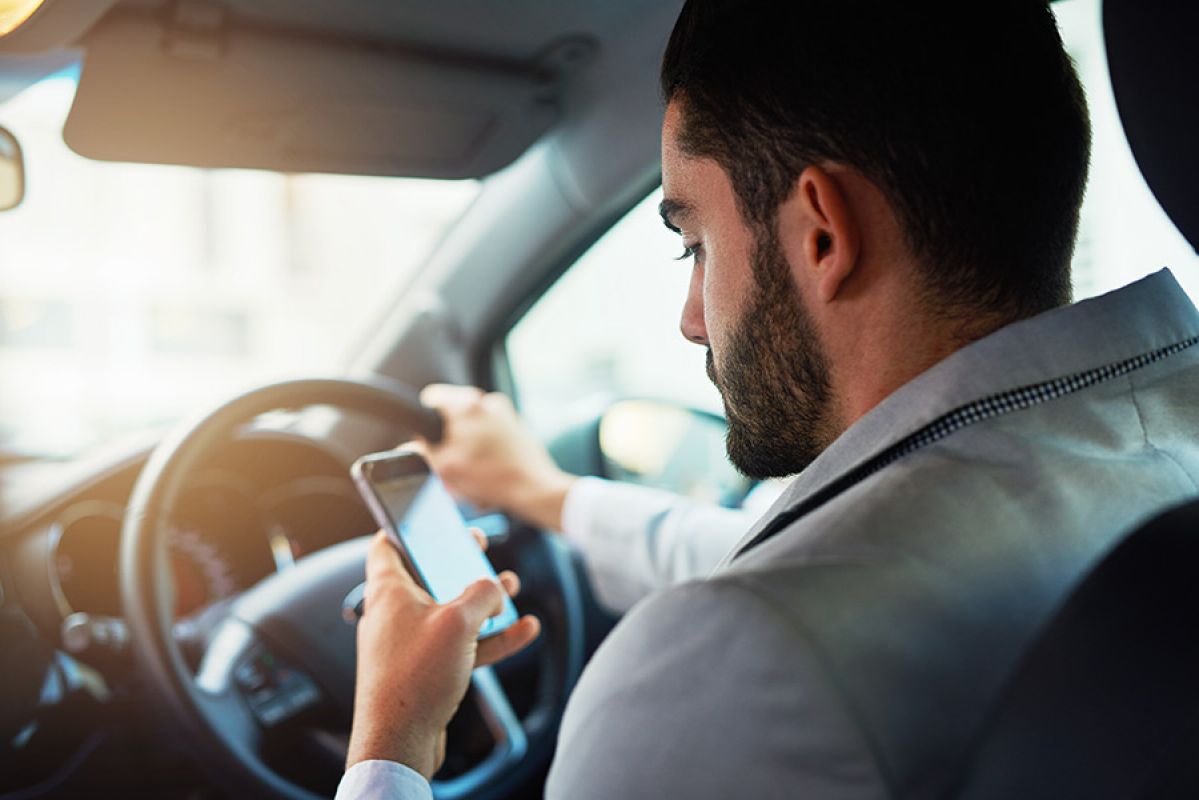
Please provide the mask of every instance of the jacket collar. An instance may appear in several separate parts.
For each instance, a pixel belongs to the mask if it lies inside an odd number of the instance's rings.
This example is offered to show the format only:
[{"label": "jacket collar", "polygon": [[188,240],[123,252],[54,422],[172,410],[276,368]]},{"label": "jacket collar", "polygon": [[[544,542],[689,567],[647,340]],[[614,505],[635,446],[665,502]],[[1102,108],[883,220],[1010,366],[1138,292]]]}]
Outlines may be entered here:
[{"label": "jacket collar", "polygon": [[1008,325],[958,350],[899,388],[854,424],[793,480],[776,502],[726,557],[725,563],[781,512],[797,505],[871,457],[956,408],[993,395],[1122,362],[1199,336],[1199,313],[1167,268],[1158,272],[1114,292],[1057,309]]}]

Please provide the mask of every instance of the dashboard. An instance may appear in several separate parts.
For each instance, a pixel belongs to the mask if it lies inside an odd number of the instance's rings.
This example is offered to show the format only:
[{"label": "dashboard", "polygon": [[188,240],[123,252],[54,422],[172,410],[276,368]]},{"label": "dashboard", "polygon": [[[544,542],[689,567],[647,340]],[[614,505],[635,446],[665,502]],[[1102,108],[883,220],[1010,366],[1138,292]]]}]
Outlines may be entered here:
[{"label": "dashboard", "polygon": [[[305,554],[373,530],[371,518],[352,483],[344,460],[309,439],[272,433],[232,441],[213,463],[198,471],[185,490],[171,519],[166,520],[176,619],[185,618],[248,587],[273,572],[286,569]],[[76,612],[117,619],[121,616],[118,565],[123,510],[143,461],[122,464],[45,510],[28,528],[5,536],[12,582],[30,617],[53,640],[62,622]]]},{"label": "dashboard", "polygon": [[[180,722],[153,679],[135,659],[124,615],[120,570],[123,529],[131,495],[157,441],[156,437],[109,453],[64,463],[33,462],[0,467],[0,765],[0,799],[110,795],[201,799],[226,797],[185,737],[174,733]],[[175,651],[194,674],[214,648],[234,597],[277,572],[276,586],[304,573],[305,556],[373,532],[377,525],[350,478],[350,465],[359,454],[381,447],[398,432],[342,418],[335,429],[319,417],[287,414],[262,418],[210,450],[206,461],[192,466],[167,519],[161,521],[170,591],[160,608],[173,611]],[[493,539],[489,555],[497,569],[516,569],[525,584],[517,608],[540,617],[545,627],[537,643],[495,670],[513,709],[534,746],[552,751],[553,733],[575,674],[615,620],[602,614],[589,589],[583,564],[561,540],[493,514],[471,519]],[[331,796],[344,765],[348,718],[344,706],[325,702],[270,730],[261,745],[262,762],[290,781]],[[494,743],[491,722],[476,712],[461,713],[450,727],[446,769],[456,774],[487,759]]]},{"label": "dashboard", "polygon": [[[85,465],[32,465],[0,470],[4,502],[0,525],[0,686],[0,796],[49,779],[99,731],[110,731],[130,725],[129,710],[120,701],[140,698],[137,673],[125,636],[119,576],[119,549],[126,505],[150,451],[146,446]],[[185,652],[188,631],[203,631],[197,620],[250,586],[317,550],[374,531],[374,522],[349,477],[350,458],[320,440],[278,430],[245,430],[194,473],[166,525],[176,636]],[[80,708],[87,708],[88,724],[79,725]],[[126,740],[120,751],[138,753]]]}]

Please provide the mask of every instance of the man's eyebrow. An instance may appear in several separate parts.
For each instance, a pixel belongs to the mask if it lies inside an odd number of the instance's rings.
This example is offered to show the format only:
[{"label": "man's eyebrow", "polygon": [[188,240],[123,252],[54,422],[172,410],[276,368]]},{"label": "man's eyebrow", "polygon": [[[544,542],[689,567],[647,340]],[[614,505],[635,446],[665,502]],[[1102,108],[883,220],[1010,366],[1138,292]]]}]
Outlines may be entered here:
[{"label": "man's eyebrow", "polygon": [[676,233],[681,233],[677,220],[681,216],[686,216],[690,214],[693,209],[688,205],[680,201],[669,199],[663,199],[659,205],[659,212],[666,227]]}]

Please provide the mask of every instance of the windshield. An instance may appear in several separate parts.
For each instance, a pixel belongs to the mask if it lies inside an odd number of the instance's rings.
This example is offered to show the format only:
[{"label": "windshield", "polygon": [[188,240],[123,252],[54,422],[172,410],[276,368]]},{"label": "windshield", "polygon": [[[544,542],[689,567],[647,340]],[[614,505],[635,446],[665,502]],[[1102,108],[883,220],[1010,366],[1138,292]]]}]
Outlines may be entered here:
[{"label": "windshield", "polygon": [[478,193],[479,183],[272,173],[94,162],[73,154],[63,142],[62,129],[76,86],[76,74],[59,73],[0,103],[0,122],[18,136],[26,153],[28,192],[22,207],[0,215],[0,449],[43,455],[65,455],[130,430],[166,423],[258,383],[288,376],[334,374],[443,234]]}]

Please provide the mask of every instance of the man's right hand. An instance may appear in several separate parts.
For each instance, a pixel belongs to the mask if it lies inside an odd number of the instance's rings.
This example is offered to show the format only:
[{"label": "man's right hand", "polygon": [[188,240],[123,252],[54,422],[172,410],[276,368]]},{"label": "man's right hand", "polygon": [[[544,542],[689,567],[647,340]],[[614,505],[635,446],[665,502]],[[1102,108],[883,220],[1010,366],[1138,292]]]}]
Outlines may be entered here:
[{"label": "man's right hand", "polygon": [[436,444],[420,441],[417,446],[452,493],[481,508],[498,508],[522,518],[544,529],[561,530],[562,509],[567,493],[577,478],[559,469],[544,447],[519,419],[508,397],[499,393],[485,393],[474,387],[433,384],[421,391],[421,402],[441,413],[445,424],[443,438]]}]

